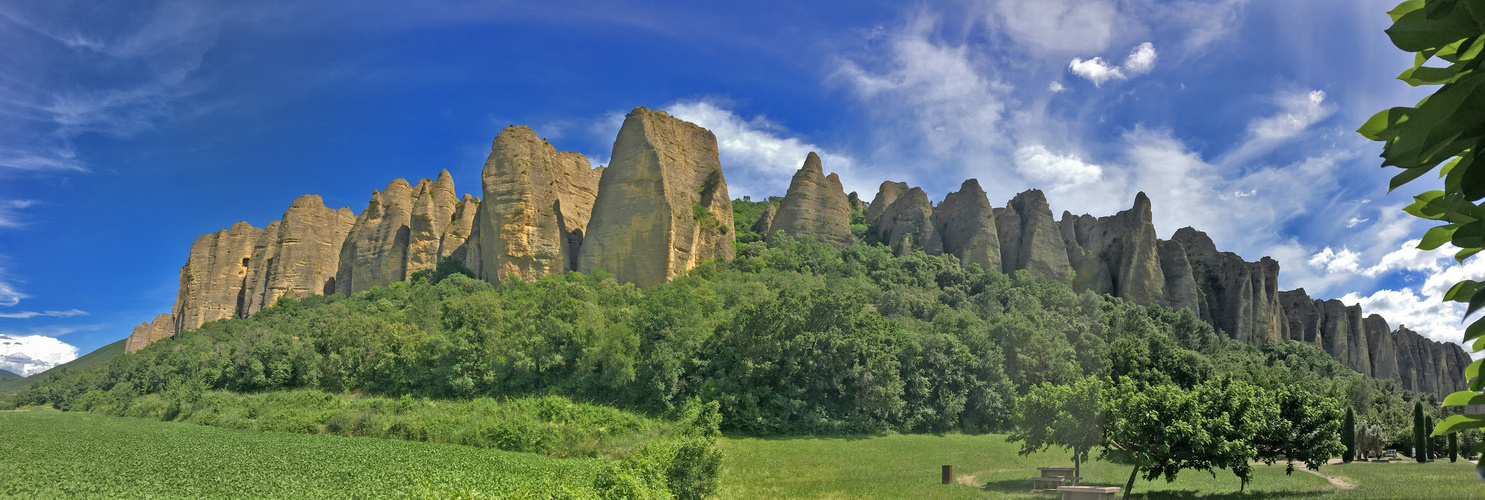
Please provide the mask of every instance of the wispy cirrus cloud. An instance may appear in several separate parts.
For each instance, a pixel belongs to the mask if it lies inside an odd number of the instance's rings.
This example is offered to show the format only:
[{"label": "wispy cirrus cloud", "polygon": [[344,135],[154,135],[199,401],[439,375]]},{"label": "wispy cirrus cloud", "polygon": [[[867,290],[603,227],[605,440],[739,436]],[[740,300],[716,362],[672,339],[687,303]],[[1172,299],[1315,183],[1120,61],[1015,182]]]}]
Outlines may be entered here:
[{"label": "wispy cirrus cloud", "polygon": [[36,311],[26,311],[10,313],[0,313],[0,318],[23,319],[28,319],[38,317],[45,317],[64,318],[88,315],[86,311],[75,309],[60,311],[51,310],[38,312]]}]

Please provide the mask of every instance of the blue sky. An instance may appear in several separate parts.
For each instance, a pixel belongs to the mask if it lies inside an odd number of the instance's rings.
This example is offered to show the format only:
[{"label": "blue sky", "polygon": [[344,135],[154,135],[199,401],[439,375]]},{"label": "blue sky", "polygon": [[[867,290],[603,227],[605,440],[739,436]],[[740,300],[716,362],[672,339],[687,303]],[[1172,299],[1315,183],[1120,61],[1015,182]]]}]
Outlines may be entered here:
[{"label": "blue sky", "polygon": [[883,179],[921,185],[937,201],[968,177],[978,178],[996,207],[1027,187],[1044,188],[1055,211],[1107,215],[1130,206],[1136,191],[1148,192],[1162,237],[1187,224],[1210,233],[1219,247],[1253,260],[1268,254],[1282,262],[1281,289],[1304,287],[1316,298],[1342,298],[1440,340],[1458,338],[1458,309],[1436,301],[1453,280],[1485,274],[1478,261],[1464,266],[1408,247],[1427,227],[1398,211],[1426,182],[1387,195],[1378,146],[1351,132],[1369,115],[1388,106],[1410,105],[1428,93],[1393,79],[1411,60],[1383,35],[1393,1],[1227,1],[1069,0],[954,2],[754,2],[728,7],[710,3],[458,2],[411,6],[400,2],[260,2],[0,2],[0,165],[0,336],[0,356],[25,354],[45,366],[128,336],[133,326],[172,308],[181,267],[193,238],[245,220],[259,227],[279,217],[298,194],[320,193],[329,205],[363,209],[371,192],[397,177],[415,180],[449,169],[461,193],[479,193],[479,174],[494,135],[507,124],[529,124],[555,145],[605,164],[623,113],[638,105],[664,109],[715,131],[732,195],[781,195],[808,151],[817,151],[850,189],[870,199]]}]

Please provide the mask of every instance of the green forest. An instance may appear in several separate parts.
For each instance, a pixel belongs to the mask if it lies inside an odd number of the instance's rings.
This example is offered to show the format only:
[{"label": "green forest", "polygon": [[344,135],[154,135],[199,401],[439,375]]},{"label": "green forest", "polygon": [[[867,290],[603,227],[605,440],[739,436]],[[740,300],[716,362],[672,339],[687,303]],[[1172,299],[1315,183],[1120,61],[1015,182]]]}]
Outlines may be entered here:
[{"label": "green forest", "polygon": [[[85,369],[56,369],[4,402],[240,428],[436,441],[562,456],[605,456],[625,460],[609,471],[608,486],[675,488],[667,474],[714,486],[719,453],[706,440],[720,432],[751,436],[1010,432],[1026,453],[1054,446],[1069,449],[1077,461],[1099,458],[1134,465],[1133,474],[1172,480],[1181,469],[1229,470],[1246,483],[1252,460],[1318,467],[1328,458],[1358,451],[1354,436],[1343,438],[1341,417],[1348,409],[1372,434],[1360,451],[1412,450],[1415,410],[1434,422],[1443,418],[1435,400],[1349,370],[1313,344],[1273,341],[1260,348],[1230,340],[1187,310],[1145,307],[1020,272],[1012,276],[920,252],[896,258],[886,247],[859,242],[843,249],[779,234],[767,244],[749,230],[766,202],[736,201],[737,259],[703,264],[684,277],[642,290],[601,273],[551,276],[532,282],[512,278],[496,286],[471,278],[451,259],[434,272],[353,295],[284,299],[250,318],[218,321]],[[1479,439],[1465,432],[1464,450]],[[1431,444],[1445,450],[1445,436]]]}]

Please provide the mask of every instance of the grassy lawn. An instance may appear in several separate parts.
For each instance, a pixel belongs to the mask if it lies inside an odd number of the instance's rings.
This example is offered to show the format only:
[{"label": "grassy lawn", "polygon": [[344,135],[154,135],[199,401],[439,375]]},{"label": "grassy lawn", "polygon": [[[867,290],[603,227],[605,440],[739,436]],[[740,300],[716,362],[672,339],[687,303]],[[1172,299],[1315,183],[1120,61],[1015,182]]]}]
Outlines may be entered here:
[{"label": "grassy lawn", "polygon": [[[726,453],[720,497],[726,499],[790,498],[1058,498],[1054,493],[1030,491],[1030,478],[1038,475],[1036,467],[1071,466],[1066,454],[1055,450],[1023,457],[1016,455],[1018,445],[1004,442],[1004,435],[904,435],[864,438],[802,438],[782,439],[728,438],[720,443]],[[1134,491],[1136,498],[1376,498],[1428,498],[1432,499],[1485,498],[1485,484],[1474,478],[1473,464],[1443,462],[1424,464],[1415,463],[1327,465],[1320,471],[1354,485],[1350,490],[1334,486],[1326,479],[1298,470],[1286,477],[1283,464],[1255,467],[1255,479],[1241,495],[1238,480],[1229,472],[1219,469],[1215,477],[1202,471],[1183,471],[1175,482],[1136,480]],[[1132,467],[1096,461],[1083,467],[1084,484],[1123,486]],[[940,485],[940,465],[955,465],[956,485]]]},{"label": "grassy lawn", "polygon": [[380,439],[230,430],[204,426],[40,409],[0,414],[0,497],[31,498],[79,497],[234,498],[374,498],[424,496],[440,497],[478,492],[492,498],[520,497],[522,492],[559,490],[565,484],[585,489],[604,459],[567,459],[454,445]]}]

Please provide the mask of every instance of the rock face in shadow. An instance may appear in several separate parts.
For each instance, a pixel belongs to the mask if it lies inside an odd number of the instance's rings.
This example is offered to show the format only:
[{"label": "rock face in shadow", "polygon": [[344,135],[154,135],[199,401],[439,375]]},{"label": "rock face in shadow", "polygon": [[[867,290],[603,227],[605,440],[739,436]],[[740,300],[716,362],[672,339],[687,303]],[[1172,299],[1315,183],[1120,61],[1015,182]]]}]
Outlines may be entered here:
[{"label": "rock face in shadow", "polygon": [[1469,355],[1458,345],[1433,341],[1400,325],[1392,334],[1402,388],[1432,394],[1442,398],[1453,392],[1465,389],[1467,385],[1464,375],[1464,370],[1471,362]]},{"label": "rock face in shadow", "polygon": [[1158,240],[1152,222],[1151,203],[1142,191],[1136,197],[1132,208],[1107,217],[1097,218],[1086,215],[1076,218],[1066,211],[1059,227],[1069,262],[1077,273],[1073,280],[1074,287],[1087,288],[1102,293],[1109,293],[1141,305],[1166,305],[1166,278],[1162,266]]},{"label": "rock face in shadow", "polygon": [[903,182],[884,181],[880,186],[877,194],[868,207],[864,215],[864,223],[870,228],[878,228],[884,212],[901,196],[909,191],[908,185]]},{"label": "rock face in shadow", "polygon": [[824,175],[820,159],[814,152],[810,152],[801,168],[794,174],[787,192],[769,226],[765,238],[771,241],[775,230],[796,238],[811,237],[839,248],[849,246],[854,240],[849,227],[851,215],[847,197],[837,174]]},{"label": "rock face in shadow", "polygon": [[945,252],[958,258],[962,266],[967,267],[971,264],[978,264],[985,270],[1001,270],[1000,242],[993,209],[985,193],[975,178],[963,182],[959,190],[948,194],[940,205],[933,211],[933,223],[935,230],[941,237]]},{"label": "rock face in shadow", "polygon": [[[941,255],[943,251],[943,243],[935,227],[933,219],[933,207],[924,191],[920,188],[915,187],[899,192],[894,192],[905,183],[884,183],[882,192],[878,192],[877,199],[886,203],[885,208],[876,213],[874,219],[868,214],[868,238],[885,244],[898,256],[907,255],[920,250],[930,255]],[[875,200],[871,209],[877,208]]]},{"label": "rock face in shadow", "polygon": [[602,176],[587,233],[579,253],[579,270],[588,274],[599,269],[612,273],[619,281],[646,287],[680,276],[703,261],[734,257],[733,213],[719,159],[716,137],[704,128],[669,116],[666,112],[637,107],[627,115],[614,145],[609,166]]},{"label": "rock face in shadow", "polygon": [[1376,314],[1372,314],[1363,319],[1363,328],[1365,332],[1368,351],[1371,357],[1371,375],[1376,378],[1400,381],[1396,351],[1393,347],[1392,331],[1384,318]]},{"label": "rock face in shadow", "polygon": [[[244,292],[243,305],[240,311],[240,317],[246,317],[267,306],[264,303],[269,283],[270,269],[279,246],[279,231],[282,221],[276,220],[268,224],[255,241],[249,262],[248,273],[244,283]],[[336,261],[338,267],[338,251]]]},{"label": "rock face in shadow", "polygon": [[1278,300],[1277,277],[1279,270],[1278,262],[1266,256],[1256,262],[1247,262],[1231,252],[1218,252],[1209,236],[1188,226],[1177,231],[1172,239],[1182,245],[1192,266],[1192,273],[1204,299],[1202,317],[1234,339],[1259,346],[1268,341],[1287,338],[1288,324]]},{"label": "rock face in shadow", "polygon": [[243,316],[250,315],[272,305],[281,297],[301,298],[313,294],[329,295],[336,292],[342,247],[356,219],[348,207],[333,209],[326,207],[318,195],[303,195],[296,199],[277,224],[271,237],[267,230],[254,246],[254,254],[262,253],[263,267],[254,266],[248,281],[253,284],[245,293]]},{"label": "rock face in shadow", "polygon": [[759,219],[751,228],[753,231],[766,239],[772,232],[772,223],[777,213],[777,206],[771,203],[766,206]]},{"label": "rock face in shadow", "polygon": [[239,222],[230,228],[198,237],[192,245],[186,264],[181,268],[177,299],[173,309],[174,326],[168,334],[196,329],[206,322],[236,317],[242,306],[242,295],[254,244],[262,231],[245,222]]},{"label": "rock face in shadow", "polygon": [[1323,321],[1323,310],[1317,302],[1311,298],[1303,288],[1280,292],[1280,303],[1286,318],[1288,335],[1286,339],[1311,343],[1323,348],[1325,344],[1321,330],[1321,325]]},{"label": "rock face in shadow", "polygon": [[1009,274],[1021,269],[1066,283],[1070,281],[1073,269],[1068,257],[1066,245],[1063,243],[1060,226],[1054,218],[1044,194],[1040,190],[1032,189],[1016,195],[1004,209],[996,209],[996,224],[1000,234],[1003,271]]},{"label": "rock face in shadow", "polygon": [[1164,296],[1165,300],[1163,305],[1175,309],[1187,308],[1199,314],[1202,309],[1203,297],[1196,284],[1192,269],[1184,248],[1179,242],[1160,240],[1159,245],[1160,262],[1165,282]]},{"label": "rock face in shadow", "polygon": [[125,353],[133,353],[154,342],[167,337],[174,337],[176,329],[175,322],[172,314],[167,313],[158,315],[154,320],[148,323],[142,323],[134,328],[133,332],[127,339],[125,345]]},{"label": "rock face in shadow", "polygon": [[578,153],[559,152],[527,126],[511,126],[503,130],[495,139],[482,175],[483,185],[482,218],[479,222],[480,276],[495,283],[512,276],[531,280],[576,269],[576,261],[595,202],[602,168],[592,168],[586,157]]}]

